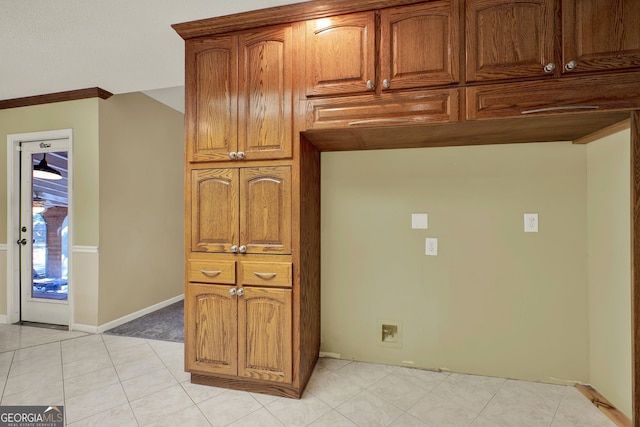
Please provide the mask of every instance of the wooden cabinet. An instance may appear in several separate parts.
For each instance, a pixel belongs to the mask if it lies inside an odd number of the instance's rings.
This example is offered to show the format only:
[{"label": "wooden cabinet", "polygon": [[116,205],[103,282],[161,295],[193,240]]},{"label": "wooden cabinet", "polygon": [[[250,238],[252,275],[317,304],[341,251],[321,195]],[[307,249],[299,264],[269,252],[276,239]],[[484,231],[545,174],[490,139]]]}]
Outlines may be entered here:
[{"label": "wooden cabinet", "polygon": [[186,303],[186,321],[190,326],[185,337],[185,365],[188,370],[207,373],[244,377],[283,383],[292,383],[292,322],[291,291],[286,289],[275,289],[195,284],[190,282],[187,286]]},{"label": "wooden cabinet", "polygon": [[218,169],[194,169],[191,173],[191,252],[291,254],[291,168],[287,166],[267,167]]},{"label": "wooden cabinet", "polygon": [[[441,0],[414,5],[379,10],[379,27],[375,27],[376,12],[370,11],[308,21],[306,25],[306,96],[325,96],[362,93],[443,85],[457,82],[459,78],[459,39],[457,1]],[[376,74],[376,60],[380,65],[380,72]]]},{"label": "wooden cabinet", "polygon": [[587,72],[626,69],[640,67],[640,2],[636,0],[562,0],[562,72],[569,74]]},{"label": "wooden cabinet", "polygon": [[186,72],[187,76],[186,97],[187,157],[189,161],[224,161],[243,158],[248,160],[286,158],[291,156],[293,124],[292,107],[292,30],[290,26],[285,26],[227,36],[191,40],[186,43]]},{"label": "wooden cabinet", "polygon": [[467,0],[465,4],[466,28],[466,80],[470,82],[505,79],[552,76],[556,70],[555,57],[555,0]]}]

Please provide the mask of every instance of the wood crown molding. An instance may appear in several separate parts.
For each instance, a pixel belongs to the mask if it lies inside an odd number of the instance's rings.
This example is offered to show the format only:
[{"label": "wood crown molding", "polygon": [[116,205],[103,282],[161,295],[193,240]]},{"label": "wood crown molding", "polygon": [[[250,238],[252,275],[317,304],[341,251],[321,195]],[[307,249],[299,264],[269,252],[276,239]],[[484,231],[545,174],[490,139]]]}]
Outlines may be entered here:
[{"label": "wood crown molding", "polygon": [[425,0],[353,0],[349,1],[339,0],[314,0],[300,3],[296,3],[252,11],[182,23],[172,25],[172,27],[183,39],[187,40],[192,38],[242,30],[253,29],[266,26],[284,24],[351,13],[423,2]]},{"label": "wood crown molding", "polygon": [[88,88],[33,96],[18,98],[4,100],[0,100],[0,110],[5,109],[44,104],[84,99],[97,97],[101,99],[107,99],[113,95],[112,93],[98,87],[91,88]]}]

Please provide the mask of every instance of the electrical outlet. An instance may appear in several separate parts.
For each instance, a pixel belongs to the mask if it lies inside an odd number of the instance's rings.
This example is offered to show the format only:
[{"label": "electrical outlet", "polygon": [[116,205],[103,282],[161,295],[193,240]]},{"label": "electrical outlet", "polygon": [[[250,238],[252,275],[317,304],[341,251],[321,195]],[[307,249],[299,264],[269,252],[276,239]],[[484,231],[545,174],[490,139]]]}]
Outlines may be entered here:
[{"label": "electrical outlet", "polygon": [[437,256],[438,254],[438,239],[436,238],[426,238],[426,247],[425,254],[431,256]]},{"label": "electrical outlet", "polygon": [[537,233],[538,231],[538,214],[536,213],[525,213],[524,216],[524,232],[533,232]]}]

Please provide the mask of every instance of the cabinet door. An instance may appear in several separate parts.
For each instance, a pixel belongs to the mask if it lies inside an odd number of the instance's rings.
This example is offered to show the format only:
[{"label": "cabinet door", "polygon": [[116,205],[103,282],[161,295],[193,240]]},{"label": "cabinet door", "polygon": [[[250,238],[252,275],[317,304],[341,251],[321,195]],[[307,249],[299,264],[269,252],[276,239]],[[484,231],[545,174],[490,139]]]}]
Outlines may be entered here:
[{"label": "cabinet door", "polygon": [[[569,73],[640,67],[640,0],[564,0],[562,9],[563,23],[562,31],[563,35],[562,51],[564,68],[563,73]],[[575,66],[566,67],[571,61],[575,61]]]},{"label": "cabinet door", "polygon": [[291,290],[277,289],[254,288],[246,287],[244,295],[238,298],[238,376],[285,383],[291,383],[292,377],[292,315]]},{"label": "cabinet door", "polygon": [[232,375],[237,375],[237,297],[229,294],[230,286],[188,284],[186,288],[185,303],[185,365],[187,370]]},{"label": "cabinet door", "polygon": [[192,171],[191,184],[191,252],[214,252],[229,253],[234,252],[231,247],[238,244],[239,202],[238,198],[239,192],[238,169],[198,169]]},{"label": "cabinet door", "polygon": [[402,89],[454,83],[459,80],[459,17],[457,1],[444,0],[409,6],[381,10],[381,30],[380,49],[382,90],[391,89]]},{"label": "cabinet door", "polygon": [[291,254],[291,170],[289,166],[276,167],[242,168],[240,174],[240,245],[246,246],[246,253]]},{"label": "cabinet door", "polygon": [[292,28],[289,26],[241,35],[239,40],[240,50],[240,67],[241,71],[239,109],[238,151],[244,152],[247,159],[270,159],[291,157],[293,126],[292,101],[293,92],[292,79]]},{"label": "cabinet door", "polygon": [[191,40],[186,43],[186,99],[187,155],[189,161],[205,161],[228,160],[230,152],[236,151],[237,137],[237,41],[236,37],[220,37],[207,40]]},{"label": "cabinet door", "polygon": [[555,0],[466,0],[466,58],[467,82],[478,81],[530,77],[551,76],[554,72],[545,73],[546,64],[553,64],[555,31],[554,18]]},{"label": "cabinet door", "polygon": [[355,94],[374,90],[375,82],[375,12],[367,12],[320,19],[307,22],[306,49],[306,96],[341,94]]}]

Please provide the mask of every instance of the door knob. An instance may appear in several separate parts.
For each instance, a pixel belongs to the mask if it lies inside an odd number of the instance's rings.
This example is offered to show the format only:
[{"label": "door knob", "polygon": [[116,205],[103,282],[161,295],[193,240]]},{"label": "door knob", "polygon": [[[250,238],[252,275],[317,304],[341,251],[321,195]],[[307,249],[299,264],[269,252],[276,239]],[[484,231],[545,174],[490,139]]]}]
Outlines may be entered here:
[{"label": "door knob", "polygon": [[239,247],[239,252],[244,254],[245,253],[247,252],[247,247],[243,245]]},{"label": "door knob", "polygon": [[237,159],[244,159],[245,157],[245,153],[241,151],[239,152],[237,152]]},{"label": "door knob", "polygon": [[238,251],[238,246],[234,245],[233,244],[230,248],[230,251],[233,253],[237,253]]},{"label": "door knob", "polygon": [[556,66],[554,63],[548,63],[548,64],[544,66],[544,72],[547,73],[551,73],[555,70]]},{"label": "door knob", "polygon": [[391,86],[391,84],[389,80],[388,79],[384,79],[383,82],[383,88],[385,89],[389,89]]},{"label": "door knob", "polygon": [[232,160],[236,160],[237,158],[237,153],[235,152],[231,152],[230,151],[229,156]]},{"label": "door knob", "polygon": [[17,240],[17,244],[19,245],[23,245],[23,246],[27,244],[27,242],[26,238],[24,238],[20,240]]},{"label": "door knob", "polygon": [[368,90],[372,90],[376,87],[375,86],[372,80],[368,80],[366,83],[366,86]]},{"label": "door knob", "polygon": [[565,69],[566,71],[570,71],[574,70],[577,66],[578,65],[576,61],[575,60],[571,60],[565,65]]},{"label": "door knob", "polygon": [[244,295],[244,290],[245,289],[241,288],[237,290],[237,295],[241,297],[242,296]]},{"label": "door knob", "polygon": [[236,295],[237,291],[236,292],[236,288],[233,288],[229,289],[229,294],[232,296]]}]

